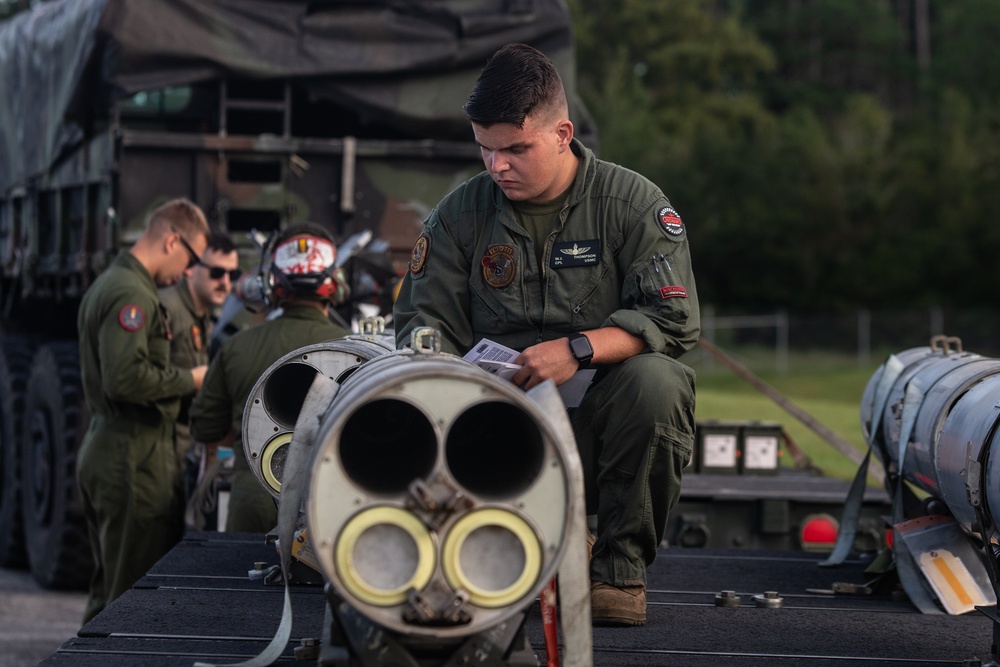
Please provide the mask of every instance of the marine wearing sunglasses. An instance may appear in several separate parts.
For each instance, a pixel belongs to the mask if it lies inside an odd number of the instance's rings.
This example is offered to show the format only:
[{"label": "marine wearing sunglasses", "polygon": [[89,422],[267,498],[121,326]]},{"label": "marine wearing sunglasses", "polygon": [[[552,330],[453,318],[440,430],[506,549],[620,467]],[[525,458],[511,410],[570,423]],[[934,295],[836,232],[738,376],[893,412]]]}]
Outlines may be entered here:
[{"label": "marine wearing sunglasses", "polygon": [[234,283],[239,279],[242,274],[242,270],[238,268],[229,270],[222,267],[214,266],[207,264],[199,259],[196,264],[205,268],[208,269],[209,277],[213,280],[219,280],[228,274],[230,281]]}]

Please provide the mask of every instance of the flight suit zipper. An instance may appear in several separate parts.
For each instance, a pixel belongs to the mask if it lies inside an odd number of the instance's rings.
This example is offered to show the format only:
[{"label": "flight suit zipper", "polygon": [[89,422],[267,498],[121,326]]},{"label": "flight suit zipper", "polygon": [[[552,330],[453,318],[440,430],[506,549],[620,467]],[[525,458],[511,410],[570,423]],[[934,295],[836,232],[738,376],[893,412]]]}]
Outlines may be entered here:
[{"label": "flight suit zipper", "polygon": [[605,276],[607,272],[607,268],[605,268],[600,277],[593,287],[583,298],[580,302],[573,306],[572,311],[574,315],[578,314],[589,302],[591,299],[600,288],[604,281]]}]

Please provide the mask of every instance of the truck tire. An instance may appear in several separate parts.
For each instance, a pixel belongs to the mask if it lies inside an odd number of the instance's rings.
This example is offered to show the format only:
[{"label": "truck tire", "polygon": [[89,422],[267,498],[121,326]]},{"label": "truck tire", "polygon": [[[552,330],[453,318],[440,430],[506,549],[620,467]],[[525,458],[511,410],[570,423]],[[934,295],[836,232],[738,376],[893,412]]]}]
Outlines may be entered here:
[{"label": "truck tire", "polygon": [[40,346],[34,356],[26,390],[23,438],[25,455],[22,460],[23,480],[23,516],[28,558],[33,576],[45,588],[80,589],[87,587],[92,570],[92,559],[75,474],[76,454],[89,420],[89,413],[83,400],[77,344],[72,342],[56,342]]},{"label": "truck tire", "polygon": [[22,519],[21,480],[21,467],[20,460],[22,449],[19,440],[23,415],[26,384],[31,358],[31,346],[26,340],[12,336],[2,336],[0,340],[0,567],[23,568],[27,563]]}]

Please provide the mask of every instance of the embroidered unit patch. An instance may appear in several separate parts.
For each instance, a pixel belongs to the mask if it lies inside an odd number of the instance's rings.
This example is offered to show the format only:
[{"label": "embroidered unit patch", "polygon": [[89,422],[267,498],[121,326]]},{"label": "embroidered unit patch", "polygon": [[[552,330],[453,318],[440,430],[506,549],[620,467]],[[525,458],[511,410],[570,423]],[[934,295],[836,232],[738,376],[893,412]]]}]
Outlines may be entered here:
[{"label": "embroidered unit patch", "polygon": [[664,286],[659,289],[660,298],[663,300],[671,298],[689,298],[685,287],[678,285],[672,286]]},{"label": "embroidered unit patch", "polygon": [[515,249],[511,246],[503,244],[498,244],[489,247],[481,262],[483,277],[488,285],[495,288],[505,288],[513,282],[516,274],[516,266],[514,258]]},{"label": "embroidered unit patch", "polygon": [[680,237],[684,232],[683,222],[680,217],[674,209],[670,207],[662,207],[657,214],[657,219],[659,224],[665,233],[673,237]]},{"label": "embroidered unit patch", "polygon": [[146,316],[143,310],[140,306],[133,304],[124,306],[119,313],[118,320],[122,327],[126,330],[132,332],[140,330],[144,325]]},{"label": "embroidered unit patch", "polygon": [[191,327],[191,336],[192,344],[196,352],[197,351],[201,351],[203,344],[203,339],[201,330],[199,326],[194,323]]},{"label": "embroidered unit patch", "polygon": [[420,273],[423,269],[429,254],[429,239],[425,236],[421,235],[416,241],[411,252],[409,264],[409,269],[413,275]]}]

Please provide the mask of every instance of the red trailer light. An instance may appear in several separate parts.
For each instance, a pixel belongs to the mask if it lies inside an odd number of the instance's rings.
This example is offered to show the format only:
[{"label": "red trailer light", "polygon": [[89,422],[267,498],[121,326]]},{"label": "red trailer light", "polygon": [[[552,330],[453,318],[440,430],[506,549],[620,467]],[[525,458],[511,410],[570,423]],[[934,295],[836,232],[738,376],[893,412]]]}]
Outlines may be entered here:
[{"label": "red trailer light", "polygon": [[807,516],[803,521],[800,533],[800,544],[805,551],[831,551],[836,543],[839,527],[838,521],[830,515],[824,513]]}]

